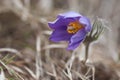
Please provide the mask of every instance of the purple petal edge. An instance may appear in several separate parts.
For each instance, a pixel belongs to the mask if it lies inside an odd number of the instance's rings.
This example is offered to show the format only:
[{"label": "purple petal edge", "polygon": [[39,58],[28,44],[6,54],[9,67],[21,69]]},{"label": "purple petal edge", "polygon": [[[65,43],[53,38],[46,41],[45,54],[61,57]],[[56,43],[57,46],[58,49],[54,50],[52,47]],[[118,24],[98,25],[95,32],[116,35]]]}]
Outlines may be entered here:
[{"label": "purple petal edge", "polygon": [[81,42],[85,39],[87,33],[86,33],[85,29],[82,29],[80,30],[75,34],[72,36],[68,46],[69,51],[70,50],[72,50],[78,47]]},{"label": "purple petal edge", "polygon": [[65,30],[54,30],[50,37],[50,40],[55,42],[64,41],[69,41],[72,35],[71,34],[67,34],[69,33]]},{"label": "purple petal edge", "polygon": [[63,18],[57,18],[55,21],[51,22],[48,23],[49,27],[52,29],[63,29],[63,30],[67,28],[65,21]]},{"label": "purple petal edge", "polygon": [[86,26],[85,27],[86,32],[89,32],[91,29],[91,25],[90,21],[87,17],[83,16],[79,19],[79,21],[80,23]]},{"label": "purple petal edge", "polygon": [[61,14],[59,14],[58,17],[71,18],[75,18],[83,16],[82,15],[73,11],[71,11]]},{"label": "purple petal edge", "polygon": [[80,41],[70,45],[67,47],[67,50],[73,50],[77,48],[81,43],[84,39],[80,40]]}]

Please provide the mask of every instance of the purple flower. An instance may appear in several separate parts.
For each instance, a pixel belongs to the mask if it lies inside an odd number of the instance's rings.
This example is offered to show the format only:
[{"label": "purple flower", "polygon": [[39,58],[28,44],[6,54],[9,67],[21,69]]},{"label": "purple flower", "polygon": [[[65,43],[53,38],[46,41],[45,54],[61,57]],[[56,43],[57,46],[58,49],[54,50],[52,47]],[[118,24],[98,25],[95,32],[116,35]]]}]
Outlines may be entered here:
[{"label": "purple flower", "polygon": [[79,46],[81,42],[85,39],[86,35],[91,29],[91,25],[90,21],[87,17],[83,16],[82,15],[75,12],[68,12],[66,13],[60,14],[58,15],[56,20],[53,22],[49,22],[48,24],[51,29],[53,29],[53,31],[50,37],[50,41],[51,40],[55,42],[64,41],[69,41],[69,44],[67,49],[69,50],[73,50]]}]

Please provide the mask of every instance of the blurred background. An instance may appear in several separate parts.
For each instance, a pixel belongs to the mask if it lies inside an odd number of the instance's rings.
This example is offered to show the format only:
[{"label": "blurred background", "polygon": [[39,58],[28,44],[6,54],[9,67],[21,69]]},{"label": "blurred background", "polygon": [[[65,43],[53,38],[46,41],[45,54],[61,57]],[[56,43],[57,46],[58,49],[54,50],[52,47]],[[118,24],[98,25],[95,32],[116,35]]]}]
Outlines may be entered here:
[{"label": "blurred background", "polygon": [[[102,21],[106,27],[106,29],[99,39],[99,40],[92,44],[90,49],[89,56],[89,61],[93,63],[94,63],[95,69],[95,80],[116,80],[120,80],[120,13],[119,15],[120,9],[120,0],[0,0],[0,60],[1,76],[3,72],[4,74],[3,78],[7,78],[4,80],[94,80],[93,78],[87,76],[89,75],[82,75],[81,72],[82,67],[80,67],[81,65],[80,60],[84,59],[84,47],[83,43],[76,51],[68,51],[66,50],[67,44],[66,42],[52,43],[54,42],[49,41],[49,37],[52,31],[48,26],[47,22],[53,21],[55,20],[57,15],[68,11],[75,11],[86,16],[91,19],[92,24],[94,20],[97,17],[101,18]],[[65,66],[69,64],[74,64],[70,68]],[[71,71],[69,73],[69,70],[73,70]]]}]

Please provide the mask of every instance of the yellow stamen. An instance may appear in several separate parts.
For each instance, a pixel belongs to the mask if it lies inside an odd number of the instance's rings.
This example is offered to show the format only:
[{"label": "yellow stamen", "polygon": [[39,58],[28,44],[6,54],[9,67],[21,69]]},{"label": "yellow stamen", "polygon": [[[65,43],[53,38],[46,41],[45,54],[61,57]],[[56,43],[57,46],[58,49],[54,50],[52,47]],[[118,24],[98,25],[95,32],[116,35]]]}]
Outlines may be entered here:
[{"label": "yellow stamen", "polygon": [[73,22],[72,22],[68,25],[67,30],[68,33],[73,34],[77,32],[84,27],[82,26],[84,25],[82,25],[77,21]]}]

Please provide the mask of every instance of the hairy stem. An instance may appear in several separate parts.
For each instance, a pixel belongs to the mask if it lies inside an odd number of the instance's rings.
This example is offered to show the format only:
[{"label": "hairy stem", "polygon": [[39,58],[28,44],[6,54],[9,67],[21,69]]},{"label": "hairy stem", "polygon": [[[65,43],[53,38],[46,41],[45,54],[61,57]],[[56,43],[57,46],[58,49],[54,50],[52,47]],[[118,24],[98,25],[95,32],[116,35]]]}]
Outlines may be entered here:
[{"label": "hairy stem", "polygon": [[85,64],[88,58],[89,53],[89,49],[90,43],[87,43],[85,46]]}]

